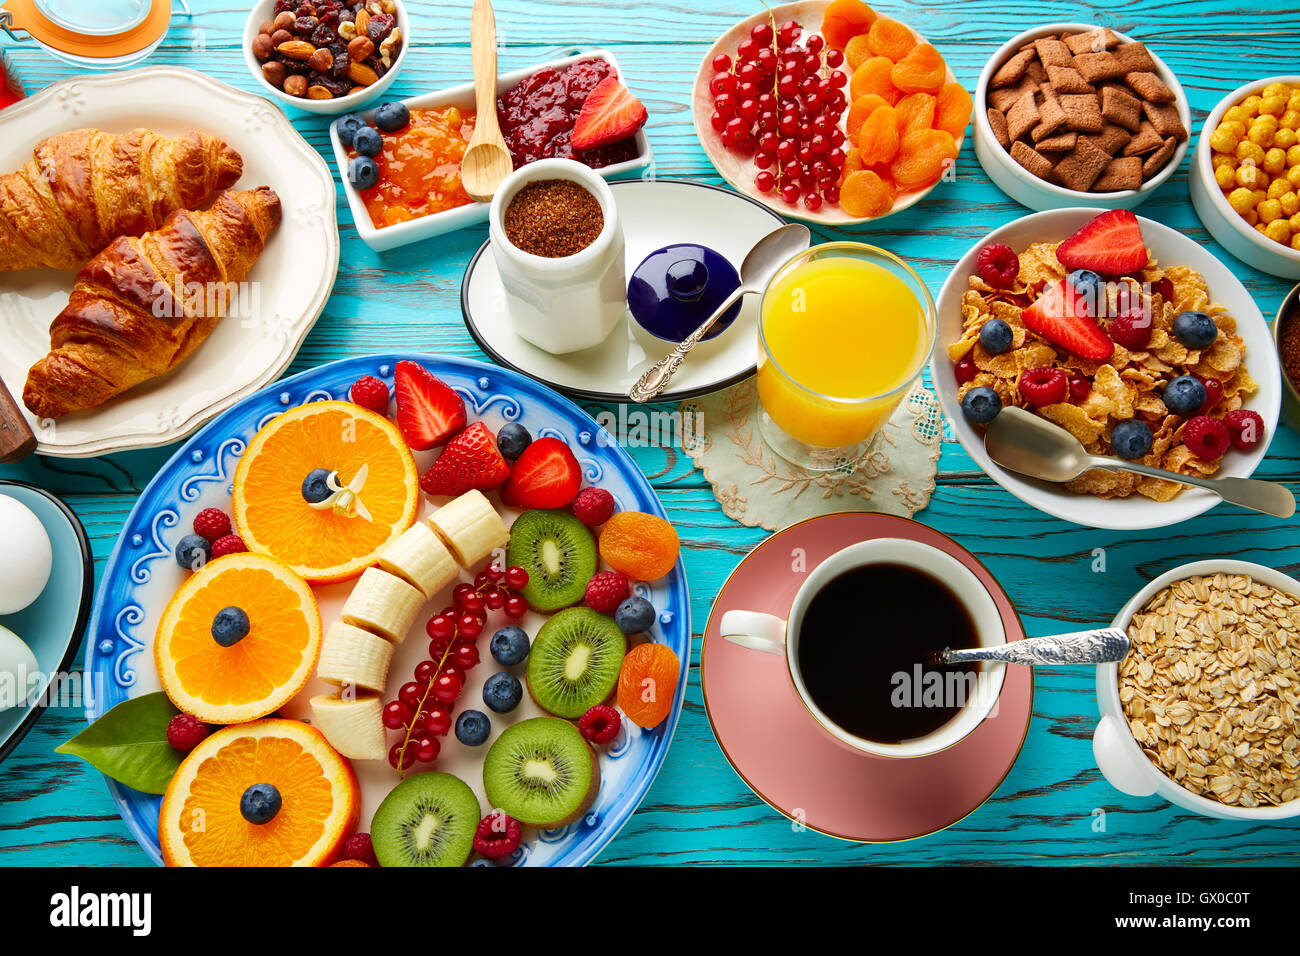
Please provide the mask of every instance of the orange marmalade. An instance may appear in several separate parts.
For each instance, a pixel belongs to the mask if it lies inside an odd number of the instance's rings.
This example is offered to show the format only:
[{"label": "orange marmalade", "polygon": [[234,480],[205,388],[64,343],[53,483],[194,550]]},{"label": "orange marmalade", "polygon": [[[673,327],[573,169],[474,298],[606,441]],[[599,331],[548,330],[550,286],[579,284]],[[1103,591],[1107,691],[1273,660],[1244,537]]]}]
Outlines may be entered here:
[{"label": "orange marmalade", "polygon": [[474,127],[474,113],[450,107],[410,110],[410,124],[397,132],[383,132],[383,149],[375,159],[379,168],[379,184],[361,194],[374,226],[381,228],[469,204],[471,200],[462,187],[459,176],[461,162]]}]

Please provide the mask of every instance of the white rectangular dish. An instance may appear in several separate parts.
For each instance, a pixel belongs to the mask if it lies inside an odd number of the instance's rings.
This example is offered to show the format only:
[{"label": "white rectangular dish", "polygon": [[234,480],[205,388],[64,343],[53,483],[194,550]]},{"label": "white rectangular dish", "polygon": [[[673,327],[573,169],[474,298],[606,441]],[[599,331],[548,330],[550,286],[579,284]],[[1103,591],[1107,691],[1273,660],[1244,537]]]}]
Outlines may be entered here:
[{"label": "white rectangular dish", "polygon": [[[330,136],[337,171],[350,207],[359,237],[372,249],[383,251],[443,234],[470,225],[487,221],[490,204],[477,202],[379,229],[374,226],[360,194],[347,180],[348,150],[338,138],[336,126],[331,123]],[[498,90],[503,93],[540,70],[562,68],[580,60],[595,57],[607,61],[621,81],[623,75],[615,57],[607,50],[597,48],[541,63],[501,75],[498,80]],[[401,100],[411,110],[451,106],[472,111],[475,106],[474,88],[471,82]],[[613,179],[642,171],[651,165],[654,156],[644,128],[636,133],[637,155],[634,159],[604,167],[595,172],[604,178]],[[359,112],[367,122],[373,122],[374,109]]]}]

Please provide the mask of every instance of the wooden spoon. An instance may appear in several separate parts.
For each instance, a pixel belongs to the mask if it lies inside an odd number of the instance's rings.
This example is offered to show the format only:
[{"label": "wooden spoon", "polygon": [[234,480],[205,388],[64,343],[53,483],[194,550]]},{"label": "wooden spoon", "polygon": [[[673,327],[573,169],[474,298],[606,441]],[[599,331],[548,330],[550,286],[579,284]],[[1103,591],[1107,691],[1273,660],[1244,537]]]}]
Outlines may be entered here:
[{"label": "wooden spoon", "polygon": [[496,34],[494,16],[490,0],[476,0],[472,9],[471,44],[476,104],[475,128],[461,165],[461,180],[467,194],[476,201],[490,202],[500,184],[513,170],[513,162],[499,127],[496,108],[497,90]]},{"label": "wooden spoon", "polygon": [[21,411],[4,383],[0,380],[0,463],[14,463],[31,455],[37,447],[37,440]]}]

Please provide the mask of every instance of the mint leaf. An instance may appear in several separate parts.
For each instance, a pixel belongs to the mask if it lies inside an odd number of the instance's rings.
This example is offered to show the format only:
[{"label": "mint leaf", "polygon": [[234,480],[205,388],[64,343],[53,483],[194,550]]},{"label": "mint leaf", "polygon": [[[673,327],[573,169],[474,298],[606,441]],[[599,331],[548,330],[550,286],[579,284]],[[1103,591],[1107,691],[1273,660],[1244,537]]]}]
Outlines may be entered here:
[{"label": "mint leaf", "polygon": [[184,757],[167,742],[166,725],[178,711],[163,692],[157,692],[124,701],[114,707],[72,739],[56,748],[56,752],[74,755],[86,761],[109,777],[138,791],[154,794],[163,793]]}]

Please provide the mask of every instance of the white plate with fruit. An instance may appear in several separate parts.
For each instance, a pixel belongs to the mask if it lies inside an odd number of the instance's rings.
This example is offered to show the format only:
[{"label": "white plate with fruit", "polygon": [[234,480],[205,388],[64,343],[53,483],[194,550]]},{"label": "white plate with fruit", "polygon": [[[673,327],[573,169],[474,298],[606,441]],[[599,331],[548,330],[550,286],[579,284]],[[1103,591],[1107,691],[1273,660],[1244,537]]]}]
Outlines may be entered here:
[{"label": "white plate with fruit", "polygon": [[682,707],[690,642],[689,609],[677,538],[647,480],[607,433],[577,407],[521,375],[475,362],[419,354],[346,359],[287,379],[228,410],[180,448],[144,491],[108,561],[94,612],[86,664],[95,691],[86,712],[93,725],[66,746],[108,773],[110,789],[132,833],[156,862],[205,865],[405,865],[578,865],[597,855],[635,810],[662,762]]}]

